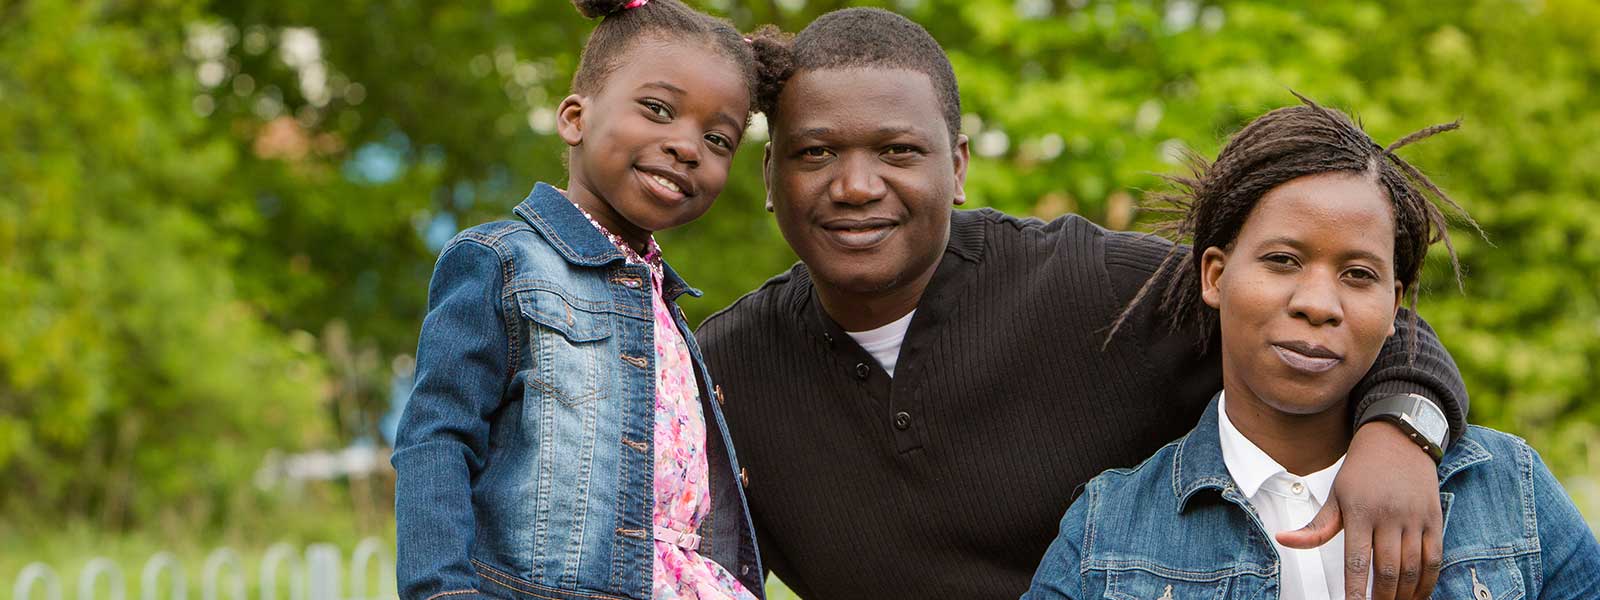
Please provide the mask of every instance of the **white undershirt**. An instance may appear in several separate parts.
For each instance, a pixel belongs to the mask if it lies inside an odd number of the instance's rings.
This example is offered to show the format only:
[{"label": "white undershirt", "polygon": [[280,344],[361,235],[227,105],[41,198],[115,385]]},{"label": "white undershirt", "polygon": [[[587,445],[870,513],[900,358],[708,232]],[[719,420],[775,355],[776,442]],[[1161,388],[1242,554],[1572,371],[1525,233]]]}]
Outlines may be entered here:
[{"label": "white undershirt", "polygon": [[900,349],[912,318],[916,311],[914,309],[903,317],[877,328],[860,332],[845,332],[865,350],[872,355],[889,376],[893,377]]},{"label": "white undershirt", "polygon": [[[1218,409],[1221,449],[1226,468],[1244,496],[1249,499],[1269,534],[1298,529],[1308,524],[1327,500],[1334,480],[1345,459],[1343,455],[1334,464],[1318,472],[1302,477],[1290,473],[1236,429],[1227,416],[1224,398],[1219,398]],[[1342,531],[1329,542],[1313,550],[1291,549],[1273,541],[1281,559],[1280,600],[1319,600],[1344,598],[1344,535]]]}]

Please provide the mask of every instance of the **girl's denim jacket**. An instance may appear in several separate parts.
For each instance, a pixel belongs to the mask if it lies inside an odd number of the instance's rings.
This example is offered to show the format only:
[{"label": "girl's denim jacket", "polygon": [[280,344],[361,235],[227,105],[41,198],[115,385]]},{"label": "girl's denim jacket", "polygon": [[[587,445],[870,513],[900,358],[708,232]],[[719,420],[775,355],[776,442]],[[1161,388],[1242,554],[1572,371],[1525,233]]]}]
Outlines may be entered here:
[{"label": "girl's denim jacket", "polygon": [[[572,600],[650,599],[652,585],[655,361],[650,274],[646,266],[626,264],[620,252],[556,188],[540,183],[514,211],[519,220],[490,223],[460,232],[442,251],[430,283],[428,309],[419,340],[415,386],[401,424],[392,461],[398,473],[396,494],[398,586],[402,599],[478,597]],[[683,293],[700,296],[667,266],[662,291],[693,357],[705,414],[712,508],[701,524],[699,553],[724,567],[759,596],[762,574],[736,460],[719,405],[722,400],[675,299]]]},{"label": "girl's denim jacket", "polygon": [[[1024,599],[1230,600],[1279,598],[1279,558],[1269,535],[1227,471],[1221,454],[1216,403],[1214,399],[1195,429],[1135,468],[1107,471],[1089,482],[1063,518],[1059,534],[1047,552]],[[1515,436],[1472,425],[1445,455],[1438,468],[1444,517],[1443,564],[1432,598],[1492,600],[1600,598],[1600,546],[1567,495],[1532,448]]]}]

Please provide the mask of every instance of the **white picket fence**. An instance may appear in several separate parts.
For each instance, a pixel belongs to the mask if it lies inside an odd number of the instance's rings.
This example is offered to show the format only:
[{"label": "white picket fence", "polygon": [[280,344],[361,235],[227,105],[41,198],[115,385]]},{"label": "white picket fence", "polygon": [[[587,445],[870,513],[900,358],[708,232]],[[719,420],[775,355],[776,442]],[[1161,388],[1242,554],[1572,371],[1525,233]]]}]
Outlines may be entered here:
[{"label": "white picket fence", "polygon": [[[379,538],[366,538],[356,545],[350,556],[348,577],[342,577],[342,554],[336,545],[322,543],[308,545],[302,553],[286,543],[275,544],[264,553],[258,571],[260,600],[276,600],[281,581],[287,583],[288,600],[374,600],[395,598],[393,558]],[[234,550],[224,547],[212,550],[203,564],[200,587],[203,600],[250,600],[241,558]],[[182,565],[172,553],[160,552],[150,557],[141,568],[140,580],[140,600],[161,600],[164,586],[169,600],[186,600],[189,587]],[[77,600],[127,600],[126,578],[121,566],[113,560],[101,557],[88,561],[79,573],[76,584]],[[13,586],[13,600],[60,600],[64,599],[62,578],[46,563],[34,562],[23,568]],[[370,593],[367,589],[369,570],[376,563],[380,580],[388,584]]]}]

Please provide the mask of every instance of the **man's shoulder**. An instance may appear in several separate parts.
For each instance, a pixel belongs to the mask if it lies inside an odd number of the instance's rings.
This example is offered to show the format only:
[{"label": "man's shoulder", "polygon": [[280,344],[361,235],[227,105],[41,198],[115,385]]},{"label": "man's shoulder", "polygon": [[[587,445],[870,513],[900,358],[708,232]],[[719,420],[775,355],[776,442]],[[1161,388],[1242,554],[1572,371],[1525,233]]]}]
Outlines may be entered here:
[{"label": "man's shoulder", "polygon": [[788,270],[773,276],[755,289],[745,294],[726,307],[708,316],[700,325],[696,332],[697,340],[710,352],[727,339],[762,331],[770,333],[773,323],[794,323],[799,300],[809,294],[810,283],[809,276],[803,264],[797,262]]},{"label": "man's shoulder", "polygon": [[965,218],[981,225],[990,231],[1005,233],[1048,235],[1060,235],[1072,233],[1084,233],[1092,235],[1101,235],[1106,231],[1096,224],[1078,214],[1066,213],[1046,221],[1038,216],[1018,216],[991,207],[983,207],[956,212],[961,215],[969,215]]}]

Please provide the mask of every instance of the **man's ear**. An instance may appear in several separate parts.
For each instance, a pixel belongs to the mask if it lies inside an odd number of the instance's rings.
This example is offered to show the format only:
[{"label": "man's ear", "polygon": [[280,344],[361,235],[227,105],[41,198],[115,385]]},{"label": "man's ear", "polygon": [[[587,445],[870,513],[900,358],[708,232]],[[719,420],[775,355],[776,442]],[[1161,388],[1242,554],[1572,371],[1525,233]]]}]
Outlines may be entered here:
[{"label": "man's ear", "polygon": [[[1399,311],[1402,304],[1406,289],[1403,283],[1396,281],[1395,286],[1395,295],[1394,308],[1395,318],[1398,319],[1399,315]],[[1386,337],[1394,335],[1397,331],[1392,319]]]},{"label": "man's ear", "polygon": [[958,206],[967,202],[964,187],[970,158],[969,137],[964,134],[957,134],[952,154],[953,167],[956,181],[956,191],[953,204]]},{"label": "man's ear", "polygon": [[762,170],[764,182],[765,196],[765,210],[770,213],[775,212],[773,201],[773,195],[772,191],[775,179],[773,169],[773,149],[772,142],[768,141],[764,146],[763,166]]},{"label": "man's ear", "polygon": [[1220,309],[1221,299],[1220,279],[1223,273],[1227,257],[1227,253],[1220,248],[1213,246],[1206,249],[1201,258],[1201,299],[1209,306],[1215,309]]},{"label": "man's ear", "polygon": [[573,147],[578,146],[582,141],[585,124],[583,117],[584,110],[588,101],[587,97],[576,94],[572,94],[563,99],[557,109],[557,131],[564,142]]}]

